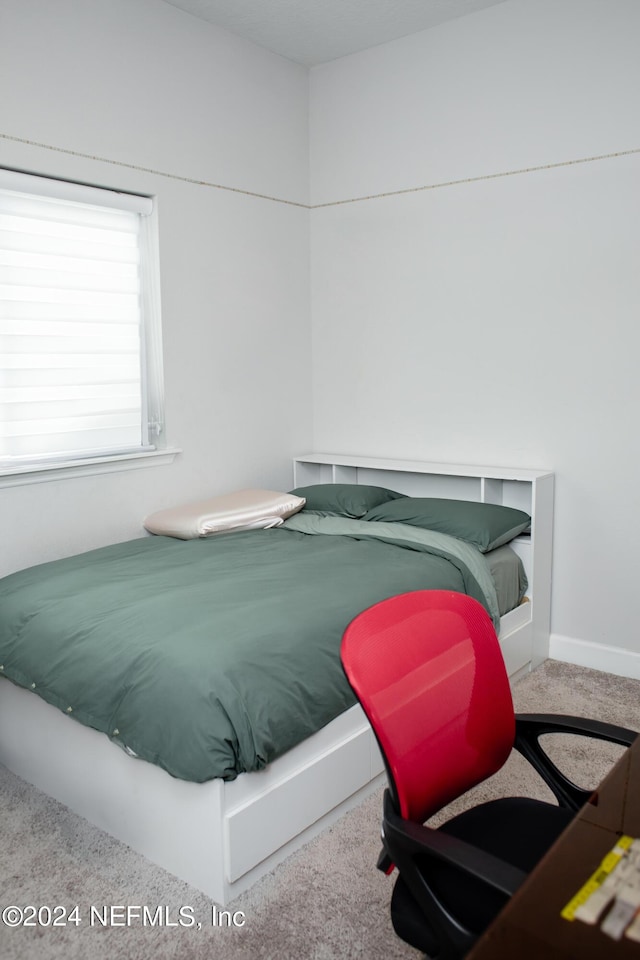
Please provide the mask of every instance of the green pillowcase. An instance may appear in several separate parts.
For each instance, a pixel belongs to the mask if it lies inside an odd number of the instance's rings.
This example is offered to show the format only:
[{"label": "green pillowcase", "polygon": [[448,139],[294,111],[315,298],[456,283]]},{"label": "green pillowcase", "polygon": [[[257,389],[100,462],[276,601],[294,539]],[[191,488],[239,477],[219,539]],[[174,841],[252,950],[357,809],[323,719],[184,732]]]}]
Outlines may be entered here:
[{"label": "green pillowcase", "polygon": [[402,497],[400,493],[381,487],[376,486],[342,483],[314,484],[296,488],[289,492],[296,496],[305,498],[306,502],[303,512],[312,512],[328,516],[342,516],[354,518],[361,518],[373,508],[388,501]]},{"label": "green pillowcase", "polygon": [[475,545],[483,554],[511,540],[530,526],[531,518],[526,512],[517,509],[494,504],[436,498],[417,498],[403,497],[392,502],[380,504],[368,511],[363,520],[374,521],[388,521],[405,523],[451,535]]}]

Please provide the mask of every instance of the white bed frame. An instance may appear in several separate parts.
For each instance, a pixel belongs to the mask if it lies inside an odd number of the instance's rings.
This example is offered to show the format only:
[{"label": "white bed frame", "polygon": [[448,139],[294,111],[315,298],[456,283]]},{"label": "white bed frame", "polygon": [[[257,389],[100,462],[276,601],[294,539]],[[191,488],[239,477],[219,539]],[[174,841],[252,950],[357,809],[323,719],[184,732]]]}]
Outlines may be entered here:
[{"label": "white bed frame", "polygon": [[[130,757],[104,735],[82,725],[11,682],[0,680],[0,763],[173,874],[200,889],[223,907],[295,850],[353,806],[383,780],[383,768],[376,742],[360,707],[355,706],[262,771],[242,775],[232,782],[217,780],[196,784],[175,779],[153,765]],[[500,641],[511,678],[543,661],[548,655],[553,501],[553,475],[547,471],[427,463],[319,454],[294,459],[293,486],[319,482],[370,483],[390,487],[408,495],[445,497],[500,503],[524,509],[532,515],[532,534],[518,537],[513,546],[521,557],[529,580],[528,600],[501,619]]]}]

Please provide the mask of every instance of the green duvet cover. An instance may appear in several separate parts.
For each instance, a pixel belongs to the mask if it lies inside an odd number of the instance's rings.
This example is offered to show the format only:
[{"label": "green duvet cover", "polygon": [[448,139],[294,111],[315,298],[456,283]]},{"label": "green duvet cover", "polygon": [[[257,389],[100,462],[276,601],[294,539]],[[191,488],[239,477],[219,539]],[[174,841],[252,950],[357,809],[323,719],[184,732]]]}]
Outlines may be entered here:
[{"label": "green duvet cover", "polygon": [[495,596],[485,562],[475,549],[453,538],[388,523],[371,524],[338,518],[305,518],[300,514],[279,528],[243,532],[187,541],[163,537],[146,537],[24,570],[0,581],[0,662],[4,676],[176,777],[199,782],[218,777],[232,779],[242,772],[259,769],[311,734],[355,702],[340,665],[339,650],[343,629],[358,612],[384,597],[414,589],[439,588],[472,593],[495,615]]}]

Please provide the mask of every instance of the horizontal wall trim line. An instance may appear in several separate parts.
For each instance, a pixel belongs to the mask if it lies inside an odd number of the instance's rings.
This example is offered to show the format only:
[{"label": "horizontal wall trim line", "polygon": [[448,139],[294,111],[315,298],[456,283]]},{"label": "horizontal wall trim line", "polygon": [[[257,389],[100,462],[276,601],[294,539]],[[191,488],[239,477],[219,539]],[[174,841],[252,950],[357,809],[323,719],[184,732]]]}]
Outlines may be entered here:
[{"label": "horizontal wall trim line", "polygon": [[307,209],[310,205],[303,203],[276,197],[240,188],[229,186],[146,167],[132,163],[108,158],[73,150],[3,133],[0,133],[0,138],[10,141],[40,148],[76,157],[121,167],[199,186],[236,193],[256,198]]},{"label": "horizontal wall trim line", "polygon": [[626,150],[588,157],[556,162],[477,176],[438,182],[430,184],[352,198],[327,202],[311,205],[311,209],[316,209],[385,198],[473,183],[507,177],[516,176],[581,164],[616,158],[640,153],[640,148]]},{"label": "horizontal wall trim line", "polygon": [[56,152],[80,158],[108,164],[212,189],[226,191],[305,209],[313,210],[398,196],[528,174],[582,164],[640,154],[640,148],[635,148],[586,157],[537,165],[475,176],[444,181],[390,191],[315,204],[307,204],[239,188],[150,168],[124,161],[117,160],[86,153],[0,132],[0,139]]}]

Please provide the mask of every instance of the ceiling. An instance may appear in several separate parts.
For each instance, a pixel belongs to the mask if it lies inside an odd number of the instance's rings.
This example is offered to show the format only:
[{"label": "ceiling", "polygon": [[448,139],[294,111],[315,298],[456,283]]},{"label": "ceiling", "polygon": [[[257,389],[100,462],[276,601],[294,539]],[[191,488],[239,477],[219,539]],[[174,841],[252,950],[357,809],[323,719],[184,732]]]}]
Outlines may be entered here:
[{"label": "ceiling", "polygon": [[439,25],[443,23],[495,5],[506,0],[163,0],[171,5],[266,48],[288,59],[310,67]]}]

